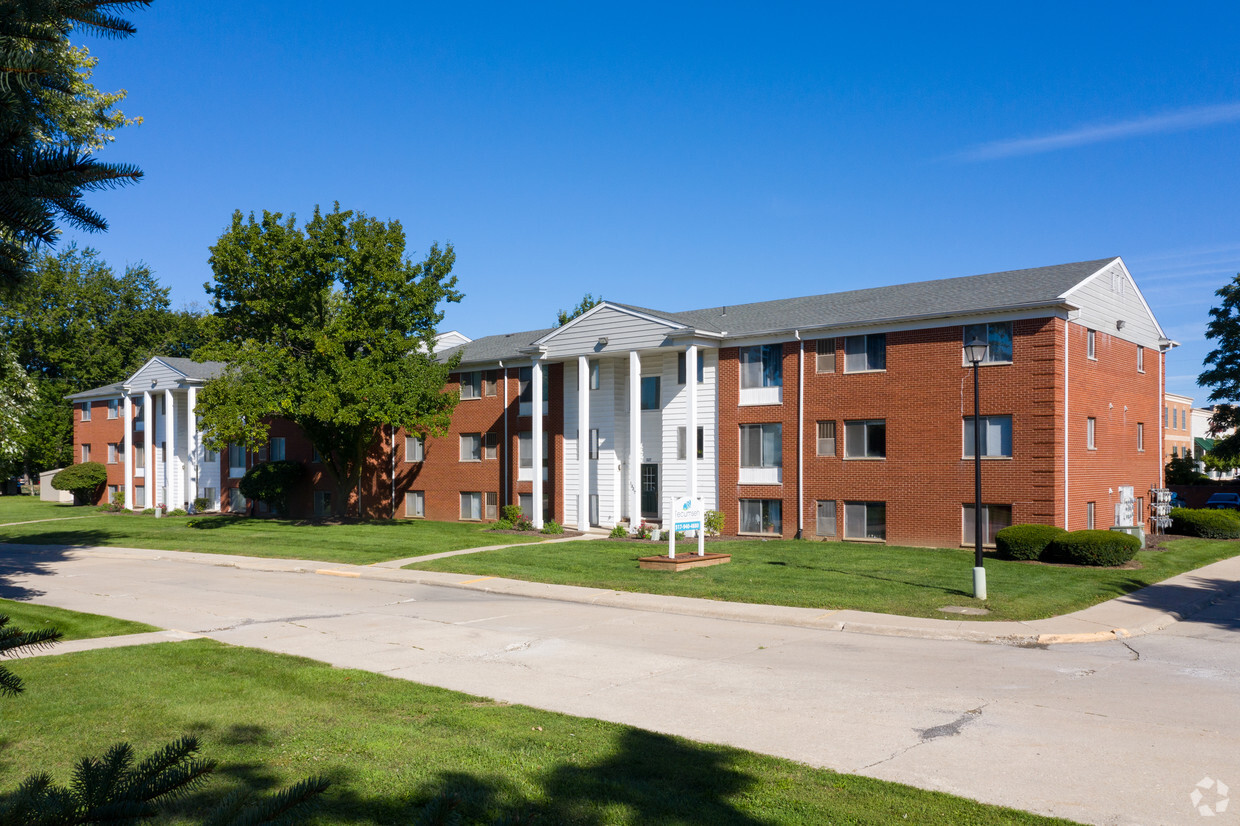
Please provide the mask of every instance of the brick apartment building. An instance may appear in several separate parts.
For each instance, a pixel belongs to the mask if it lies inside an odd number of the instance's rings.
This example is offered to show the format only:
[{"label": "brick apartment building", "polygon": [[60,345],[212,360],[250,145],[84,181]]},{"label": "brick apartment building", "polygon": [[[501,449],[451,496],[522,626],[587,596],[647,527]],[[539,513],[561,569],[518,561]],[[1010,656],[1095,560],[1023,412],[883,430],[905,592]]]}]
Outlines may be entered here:
[{"label": "brick apartment building", "polygon": [[[438,353],[463,356],[446,389],[462,397],[446,436],[424,440],[389,427],[379,433],[352,508],[370,517],[491,520],[503,504],[518,504],[537,525],[550,518],[580,529],[663,520],[676,497],[692,494],[725,514],[725,533],[949,546],[973,543],[972,370],[962,344],[979,334],[990,346],[980,370],[985,539],[1006,524],[1032,522],[1075,528],[1111,526],[1122,486],[1132,486],[1139,500],[1161,482],[1164,352],[1176,344],[1167,339],[1120,258],[674,313],[605,301],[562,327],[469,340],[457,333],[441,335]],[[109,459],[109,491],[133,491],[128,507],[166,501],[176,507],[200,495],[227,511],[247,507],[235,486],[247,467],[269,458],[299,459],[311,468],[311,481],[292,505],[297,514],[327,513],[332,493],[307,443],[286,421],[273,423],[271,443],[257,454],[235,446],[219,457],[204,452],[192,412],[196,390],[224,366],[156,358],[120,384],[76,395],[78,458]]]}]

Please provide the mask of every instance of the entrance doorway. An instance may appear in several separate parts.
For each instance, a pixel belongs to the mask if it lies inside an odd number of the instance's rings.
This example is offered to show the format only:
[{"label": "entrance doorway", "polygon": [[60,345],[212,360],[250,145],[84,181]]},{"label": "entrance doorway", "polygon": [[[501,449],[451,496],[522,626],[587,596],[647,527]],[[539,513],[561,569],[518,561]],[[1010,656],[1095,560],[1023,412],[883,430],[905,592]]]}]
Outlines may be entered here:
[{"label": "entrance doorway", "polygon": [[641,517],[646,518],[658,519],[660,515],[659,502],[659,464],[642,464],[640,469],[641,475]]}]

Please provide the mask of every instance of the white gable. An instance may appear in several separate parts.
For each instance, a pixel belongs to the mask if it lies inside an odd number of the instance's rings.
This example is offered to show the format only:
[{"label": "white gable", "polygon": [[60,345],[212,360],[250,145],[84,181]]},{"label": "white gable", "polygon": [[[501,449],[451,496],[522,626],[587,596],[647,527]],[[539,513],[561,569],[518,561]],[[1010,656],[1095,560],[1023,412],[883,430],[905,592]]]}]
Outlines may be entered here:
[{"label": "white gable", "polygon": [[1082,325],[1149,348],[1157,348],[1165,335],[1121,259],[1117,258],[1109,264],[1061,296],[1080,307],[1080,315],[1077,321]]},{"label": "white gable", "polygon": [[173,368],[158,357],[154,357],[123,383],[130,393],[178,388],[182,386],[185,379],[185,374]]},{"label": "white gable", "polygon": [[[547,357],[555,358],[602,353],[618,354],[633,350],[651,349],[669,344],[668,334],[685,328],[671,322],[625,308],[620,308],[603,302],[560,328],[550,333],[538,342],[543,346]],[[600,339],[607,339],[605,344],[600,344]]]}]

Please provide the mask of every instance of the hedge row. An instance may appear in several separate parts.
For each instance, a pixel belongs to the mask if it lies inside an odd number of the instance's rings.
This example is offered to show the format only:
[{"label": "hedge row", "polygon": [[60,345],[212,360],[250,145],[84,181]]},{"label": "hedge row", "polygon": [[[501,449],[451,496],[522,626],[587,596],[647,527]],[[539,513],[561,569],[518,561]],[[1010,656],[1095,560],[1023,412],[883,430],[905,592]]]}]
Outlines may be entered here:
[{"label": "hedge row", "polygon": [[1037,560],[1070,564],[1096,566],[1119,566],[1133,559],[1142,544],[1137,537],[1122,532],[1103,530],[1086,530],[1069,532],[1057,527],[1042,525],[1014,525],[999,531],[996,535],[997,554],[1003,558],[1019,560]]},{"label": "hedge row", "polygon": [[1171,512],[1172,523],[1171,532],[1182,535],[1214,539],[1233,539],[1240,538],[1240,512],[1232,510],[1174,508]]}]

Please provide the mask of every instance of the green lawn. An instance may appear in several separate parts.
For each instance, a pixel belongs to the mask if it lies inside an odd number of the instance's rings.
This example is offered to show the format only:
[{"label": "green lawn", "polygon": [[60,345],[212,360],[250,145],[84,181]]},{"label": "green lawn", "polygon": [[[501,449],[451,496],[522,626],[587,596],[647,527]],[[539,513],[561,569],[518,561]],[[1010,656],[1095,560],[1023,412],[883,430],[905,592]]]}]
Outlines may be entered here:
[{"label": "green lawn", "polygon": [[[427,801],[443,791],[460,796],[468,824],[518,812],[546,824],[814,824],[1035,824],[1067,823],[887,782],[835,773],[727,747],[704,745],[635,728],[515,706],[371,674],[202,640],[30,659],[14,665],[27,687],[20,697],[1,700],[5,713],[0,789],[12,789],[22,777],[41,769],[67,781],[73,761],[123,740],[133,743],[141,756],[182,733],[197,733],[206,756],[221,763],[208,788],[214,795],[240,786],[269,791],[315,773],[333,780],[318,822],[338,824],[411,823]],[[200,792],[177,807],[182,819],[201,802]]]},{"label": "green lawn", "polygon": [[[90,508],[71,508],[41,502],[48,519],[67,513],[97,517],[70,521],[48,522],[0,527],[0,542],[45,544],[113,546],[229,554],[363,564],[486,545],[530,542],[548,538],[538,534],[514,535],[491,533],[478,523],[435,522],[420,520],[382,520],[352,524],[334,525],[223,516],[169,517],[159,519],[143,515],[102,513]],[[19,497],[0,497],[0,524],[17,520],[8,518],[7,500]]]},{"label": "green lawn", "polygon": [[30,520],[55,519],[70,517],[92,516],[97,513],[93,507],[44,502],[33,496],[0,496],[0,524]]},{"label": "green lawn", "polygon": [[[775,540],[711,542],[708,551],[733,554],[731,563],[676,573],[638,570],[638,556],[666,553],[666,546],[622,541],[594,541],[506,549],[412,564],[410,568],[553,583],[731,601],[835,609],[852,609],[920,617],[948,618],[939,608],[976,604],[972,597],[972,550],[907,548],[854,543]],[[1129,592],[1172,576],[1240,553],[1240,542],[1182,539],[1166,543],[1166,550],[1139,552],[1140,569],[1080,568],[986,559],[989,613],[983,620],[1034,620],[1068,613]]]},{"label": "green lawn", "polygon": [[140,633],[160,630],[152,626],[110,617],[4,599],[0,599],[0,614],[9,617],[9,628],[15,627],[25,631],[33,631],[48,627],[56,628],[65,640],[84,639]]}]

